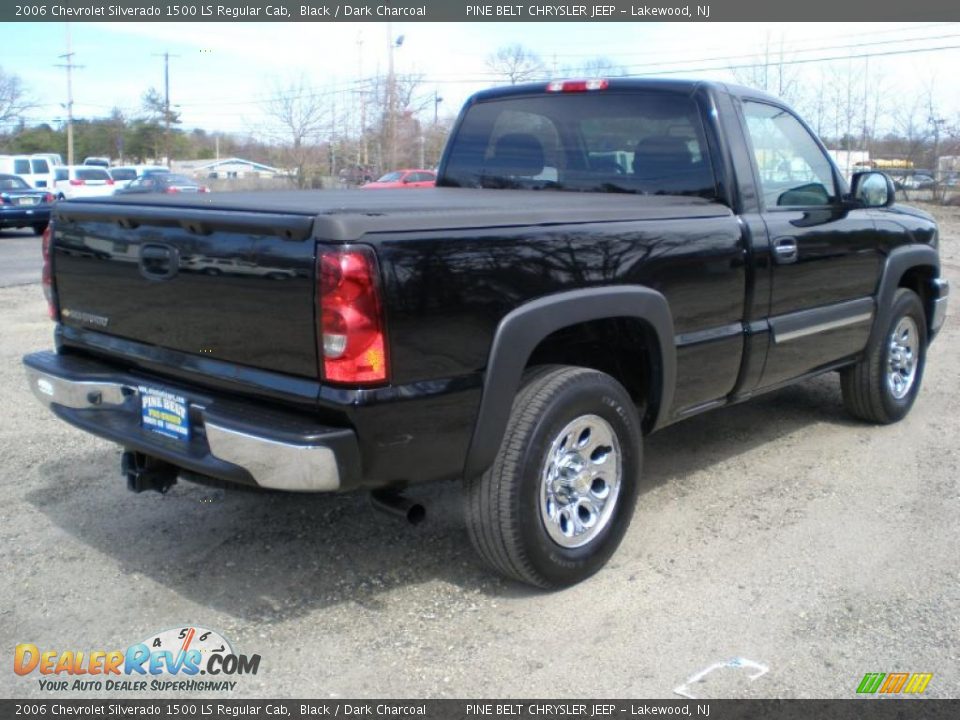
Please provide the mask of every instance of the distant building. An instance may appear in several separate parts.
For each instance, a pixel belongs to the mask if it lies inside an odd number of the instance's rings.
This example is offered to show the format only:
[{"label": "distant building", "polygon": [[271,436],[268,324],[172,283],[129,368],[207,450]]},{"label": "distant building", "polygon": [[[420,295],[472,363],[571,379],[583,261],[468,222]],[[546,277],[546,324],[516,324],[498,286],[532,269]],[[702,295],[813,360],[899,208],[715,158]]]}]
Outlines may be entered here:
[{"label": "distant building", "polygon": [[937,170],[939,175],[941,176],[960,172],[960,156],[940,156],[937,160]]},{"label": "distant building", "polygon": [[290,175],[287,171],[249,160],[234,157],[212,161],[208,160],[188,161],[175,161],[171,163],[171,171],[191,176],[197,179],[213,180],[218,179],[269,178]]},{"label": "distant building", "polygon": [[853,173],[865,166],[868,166],[870,159],[870,154],[866,151],[853,151],[828,149],[828,152],[838,167],[841,173],[844,177],[849,178]]}]

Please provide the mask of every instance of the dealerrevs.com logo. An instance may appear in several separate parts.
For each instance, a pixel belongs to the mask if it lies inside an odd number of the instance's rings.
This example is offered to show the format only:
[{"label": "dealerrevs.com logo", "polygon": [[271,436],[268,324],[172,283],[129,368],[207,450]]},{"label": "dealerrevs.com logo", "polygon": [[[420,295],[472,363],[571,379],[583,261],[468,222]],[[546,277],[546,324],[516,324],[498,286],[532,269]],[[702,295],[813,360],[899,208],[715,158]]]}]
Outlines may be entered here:
[{"label": "dealerrevs.com logo", "polygon": [[21,676],[36,676],[41,691],[118,691],[122,692],[151,691],[233,691],[238,683],[232,677],[258,674],[261,658],[259,654],[247,655],[236,653],[229,642],[217,632],[199,627],[186,627],[168,630],[131,645],[125,650],[62,650],[42,648],[32,643],[17,644],[14,655],[14,672]]}]

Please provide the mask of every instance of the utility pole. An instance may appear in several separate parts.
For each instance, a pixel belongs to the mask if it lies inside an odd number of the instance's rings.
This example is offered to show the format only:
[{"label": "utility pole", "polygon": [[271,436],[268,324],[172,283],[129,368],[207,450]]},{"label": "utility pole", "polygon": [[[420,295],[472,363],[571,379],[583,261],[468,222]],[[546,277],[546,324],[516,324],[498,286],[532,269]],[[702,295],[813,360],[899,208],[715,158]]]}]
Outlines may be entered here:
[{"label": "utility pole", "polygon": [[358,153],[357,164],[363,166],[365,171],[366,166],[369,162],[367,140],[365,131],[366,129],[366,94],[367,90],[363,76],[363,38],[362,33],[358,33],[357,41],[358,58],[357,73],[358,83],[358,92],[360,104],[360,125],[359,129],[360,141],[360,147]]},{"label": "utility pole", "polygon": [[388,44],[388,66],[387,89],[387,117],[388,121],[387,132],[389,147],[390,170],[394,169],[397,161],[396,142],[396,121],[394,103],[395,105],[394,70],[394,40],[392,34],[392,24],[388,22],[386,25]]},{"label": "utility pole", "polygon": [[869,57],[866,57],[864,63],[864,85],[863,108],[863,123],[862,132],[861,149],[866,152],[867,150],[868,122],[869,82],[868,84],[869,70]]},{"label": "utility pole", "polygon": [[68,96],[66,105],[67,115],[67,165],[74,165],[73,109],[72,71],[83,67],[73,63],[74,54],[71,48],[71,41],[70,24],[66,22],[66,53],[58,56],[60,58],[65,59],[65,63],[56,65],[56,67],[65,68],[67,72],[67,90]]},{"label": "utility pole", "polygon": [[169,64],[170,57],[180,57],[167,52],[153,55],[164,58],[164,120],[165,124],[164,135],[164,149],[165,161],[169,166],[170,160],[170,126],[171,122],[170,101]]},{"label": "utility pole", "polygon": [[434,125],[437,125],[438,121],[438,108],[440,103],[443,102],[443,98],[438,95],[438,91],[435,89],[434,96]]}]

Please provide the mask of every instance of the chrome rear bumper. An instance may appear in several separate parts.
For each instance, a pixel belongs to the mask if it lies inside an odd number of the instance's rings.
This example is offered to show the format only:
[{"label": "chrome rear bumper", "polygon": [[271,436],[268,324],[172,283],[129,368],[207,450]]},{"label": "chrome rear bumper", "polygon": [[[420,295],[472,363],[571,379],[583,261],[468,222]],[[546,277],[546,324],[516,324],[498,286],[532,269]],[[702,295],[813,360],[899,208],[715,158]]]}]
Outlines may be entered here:
[{"label": "chrome rear bumper", "polygon": [[170,440],[140,426],[140,385],[158,386],[157,380],[143,380],[88,359],[43,352],[24,357],[28,382],[35,396],[65,421],[84,430],[191,471],[236,482],[285,491],[319,492],[343,490],[359,478],[359,451],[353,430],[318,426],[298,415],[277,412],[252,404],[246,406],[235,401],[220,401],[203,391],[193,392],[173,384],[169,390],[188,399],[193,434],[189,441]]}]

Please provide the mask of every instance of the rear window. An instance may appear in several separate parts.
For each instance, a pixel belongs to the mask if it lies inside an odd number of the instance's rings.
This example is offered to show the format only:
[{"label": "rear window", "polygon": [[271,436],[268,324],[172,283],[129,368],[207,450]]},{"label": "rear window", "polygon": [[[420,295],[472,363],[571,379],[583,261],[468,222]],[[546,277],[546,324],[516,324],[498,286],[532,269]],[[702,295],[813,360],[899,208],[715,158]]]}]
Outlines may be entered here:
[{"label": "rear window", "polygon": [[14,173],[19,174],[31,174],[31,172],[29,160],[25,159],[14,159]]},{"label": "rear window", "polygon": [[32,165],[33,172],[39,174],[48,174],[50,171],[49,165],[47,160],[43,159],[34,159],[31,161]]},{"label": "rear window", "polygon": [[0,190],[8,190],[29,189],[29,185],[25,181],[18,177],[9,175],[0,175]]},{"label": "rear window", "polygon": [[80,168],[76,170],[76,178],[87,181],[104,181],[112,179],[110,175],[105,169],[93,168]]},{"label": "rear window", "polygon": [[175,174],[166,174],[162,176],[162,180],[168,185],[187,186],[193,186],[198,185],[193,180],[183,175]]},{"label": "rear window", "polygon": [[114,180],[126,181],[131,180],[137,177],[137,173],[135,169],[121,168],[115,168],[108,171]]},{"label": "rear window", "polygon": [[619,192],[658,195],[685,195],[714,199],[718,194],[698,108],[688,96],[664,92],[590,92],[505,98],[474,104],[467,112],[451,146],[452,150],[440,185],[469,187],[547,189],[574,191]]}]

